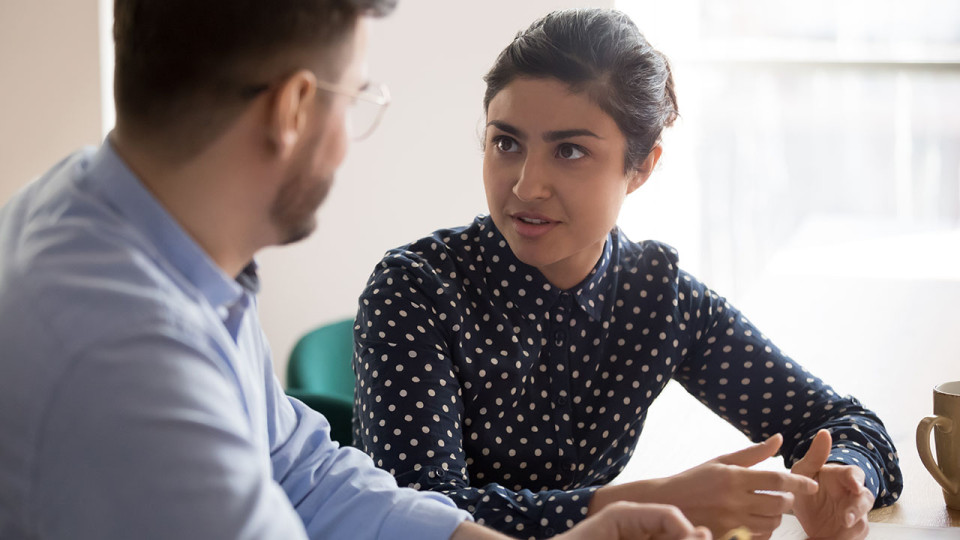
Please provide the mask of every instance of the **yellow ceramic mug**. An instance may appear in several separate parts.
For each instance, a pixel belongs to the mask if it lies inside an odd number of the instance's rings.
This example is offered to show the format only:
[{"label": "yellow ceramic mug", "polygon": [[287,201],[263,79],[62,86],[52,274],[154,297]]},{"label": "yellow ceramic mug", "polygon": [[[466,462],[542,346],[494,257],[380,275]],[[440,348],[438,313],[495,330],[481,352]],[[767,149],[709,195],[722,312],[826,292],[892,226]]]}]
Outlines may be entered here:
[{"label": "yellow ceramic mug", "polygon": [[[960,509],[960,381],[942,383],[934,388],[934,416],[923,417],[917,428],[917,448],[923,464],[942,488],[946,504],[949,508]],[[935,435],[937,460],[933,457],[930,447],[930,432],[936,427]]]}]

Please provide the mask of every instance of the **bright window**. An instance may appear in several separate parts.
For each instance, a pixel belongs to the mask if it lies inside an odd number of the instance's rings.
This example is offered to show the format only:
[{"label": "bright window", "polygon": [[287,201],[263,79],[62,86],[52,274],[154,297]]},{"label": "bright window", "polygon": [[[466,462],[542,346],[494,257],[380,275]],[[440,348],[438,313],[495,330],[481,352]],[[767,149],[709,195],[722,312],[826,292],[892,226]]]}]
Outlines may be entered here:
[{"label": "bright window", "polygon": [[[960,223],[960,4],[954,0],[817,0],[799,3],[785,0],[620,0],[618,8],[627,11],[650,41],[672,60],[682,119],[665,137],[665,151],[659,172],[626,204],[620,223],[632,239],[657,238],[679,247],[684,265],[719,291],[735,297],[750,291],[751,284],[779,254],[799,245],[865,241],[905,234],[939,235],[956,241]],[[953,277],[960,280],[960,244],[933,243],[945,265],[956,263]],[[857,272],[882,271],[871,263]]]}]

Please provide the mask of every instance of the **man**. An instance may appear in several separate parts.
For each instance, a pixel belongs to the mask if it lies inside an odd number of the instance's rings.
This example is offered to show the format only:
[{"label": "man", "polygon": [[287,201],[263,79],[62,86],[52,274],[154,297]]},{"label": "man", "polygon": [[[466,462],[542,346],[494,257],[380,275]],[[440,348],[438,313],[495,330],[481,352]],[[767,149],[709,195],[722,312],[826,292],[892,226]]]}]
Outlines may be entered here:
[{"label": "man", "polygon": [[[117,127],[101,148],[74,153],[17,195],[0,214],[0,538],[131,538],[498,538],[439,495],[400,489],[361,452],[332,444],[326,419],[286,396],[275,377],[256,311],[257,275],[253,257],[260,248],[301,240],[315,227],[315,215],[347,150],[346,110],[356,99],[365,99],[363,65],[367,16],[390,12],[393,0],[208,0],[115,0]],[[671,507],[624,505],[584,522],[568,538],[597,538],[660,533],[666,538],[704,537]]]}]

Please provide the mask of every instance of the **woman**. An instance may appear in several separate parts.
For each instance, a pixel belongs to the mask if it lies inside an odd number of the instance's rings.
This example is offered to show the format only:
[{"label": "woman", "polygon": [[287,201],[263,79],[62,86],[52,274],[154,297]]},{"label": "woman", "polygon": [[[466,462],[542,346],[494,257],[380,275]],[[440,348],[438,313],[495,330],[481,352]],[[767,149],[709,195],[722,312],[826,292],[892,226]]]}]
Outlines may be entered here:
[{"label": "woman", "polygon": [[[490,214],[462,228],[443,230],[386,254],[360,300],[355,333],[356,404],[355,441],[403,485],[444,492],[483,522],[506,533],[523,537],[551,536],[617,500],[669,503],[678,506],[694,524],[708,526],[716,536],[740,524],[767,537],[790,507],[811,536],[863,538],[869,508],[895,501],[902,486],[895,449],[880,420],[851,397],[843,397],[785,356],[724,299],[678,267],[678,253],[662,243],[631,241],[614,225],[624,198],[646,182],[661,155],[660,134],[678,115],[669,65],[626,16],[614,10],[557,11],[535,22],[503,51],[487,76],[483,177]],[[607,486],[630,459],[650,404],[671,378],[758,444],[669,478]],[[780,451],[792,472],[754,471],[749,467]]]}]

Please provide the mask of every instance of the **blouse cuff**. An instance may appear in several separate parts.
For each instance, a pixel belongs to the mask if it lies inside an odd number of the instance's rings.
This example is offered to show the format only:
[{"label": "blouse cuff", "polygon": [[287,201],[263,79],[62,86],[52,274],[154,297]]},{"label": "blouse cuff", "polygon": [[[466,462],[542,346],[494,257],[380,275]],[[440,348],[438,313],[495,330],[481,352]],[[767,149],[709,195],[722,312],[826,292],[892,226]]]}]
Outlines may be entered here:
[{"label": "blouse cuff", "polygon": [[858,450],[847,447],[838,447],[834,446],[831,451],[827,462],[848,465],[858,466],[865,473],[864,485],[875,497],[878,503],[880,500],[880,492],[882,488],[882,483],[879,473],[867,455]]}]

